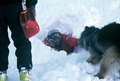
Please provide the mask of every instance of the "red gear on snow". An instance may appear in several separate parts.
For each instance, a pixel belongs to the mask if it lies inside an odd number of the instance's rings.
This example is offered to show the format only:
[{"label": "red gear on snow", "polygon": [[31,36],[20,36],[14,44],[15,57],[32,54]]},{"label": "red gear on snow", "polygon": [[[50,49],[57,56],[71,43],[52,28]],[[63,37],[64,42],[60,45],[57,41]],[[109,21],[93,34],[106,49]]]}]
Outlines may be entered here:
[{"label": "red gear on snow", "polygon": [[[74,51],[74,47],[77,46],[78,46],[78,39],[77,38],[69,37],[68,35],[62,34],[61,36],[61,40],[63,44],[62,43],[62,50],[64,50],[68,53],[66,54],[68,54]],[[53,44],[46,39],[48,38],[45,38],[44,43],[46,45],[56,49],[59,51],[61,50],[61,49],[55,47],[54,44]]]}]

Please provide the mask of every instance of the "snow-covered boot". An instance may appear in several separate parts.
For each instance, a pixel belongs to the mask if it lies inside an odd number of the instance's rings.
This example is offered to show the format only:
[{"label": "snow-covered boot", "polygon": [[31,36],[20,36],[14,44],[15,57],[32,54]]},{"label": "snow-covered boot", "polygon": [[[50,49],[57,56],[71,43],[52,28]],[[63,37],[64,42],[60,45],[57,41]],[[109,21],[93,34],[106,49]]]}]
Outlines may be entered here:
[{"label": "snow-covered boot", "polygon": [[7,75],[6,71],[0,71],[0,81],[7,81]]},{"label": "snow-covered boot", "polygon": [[23,68],[22,68],[20,72],[20,81],[31,81],[31,72],[30,71]]}]

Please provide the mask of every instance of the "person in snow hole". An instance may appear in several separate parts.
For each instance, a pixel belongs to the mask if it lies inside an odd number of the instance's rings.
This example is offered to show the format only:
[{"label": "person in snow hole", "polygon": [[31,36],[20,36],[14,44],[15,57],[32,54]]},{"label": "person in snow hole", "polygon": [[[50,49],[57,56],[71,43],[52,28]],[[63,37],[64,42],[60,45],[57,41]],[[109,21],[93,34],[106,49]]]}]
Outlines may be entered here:
[{"label": "person in snow hole", "polygon": [[78,46],[78,39],[76,38],[74,38],[64,34],[61,34],[57,29],[53,29],[49,31],[47,36],[44,41],[44,44],[51,47],[52,48],[53,48],[58,51],[63,50],[67,52],[67,54],[68,54],[74,51],[74,47]]}]

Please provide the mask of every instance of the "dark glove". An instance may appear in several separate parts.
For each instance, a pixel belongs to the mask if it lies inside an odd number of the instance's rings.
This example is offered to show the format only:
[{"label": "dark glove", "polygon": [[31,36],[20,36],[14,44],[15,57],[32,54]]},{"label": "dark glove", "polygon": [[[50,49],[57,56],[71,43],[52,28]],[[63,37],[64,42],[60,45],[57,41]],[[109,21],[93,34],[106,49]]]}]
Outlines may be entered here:
[{"label": "dark glove", "polygon": [[33,13],[34,17],[36,17],[36,13],[35,6],[31,6],[28,8],[31,8]]}]

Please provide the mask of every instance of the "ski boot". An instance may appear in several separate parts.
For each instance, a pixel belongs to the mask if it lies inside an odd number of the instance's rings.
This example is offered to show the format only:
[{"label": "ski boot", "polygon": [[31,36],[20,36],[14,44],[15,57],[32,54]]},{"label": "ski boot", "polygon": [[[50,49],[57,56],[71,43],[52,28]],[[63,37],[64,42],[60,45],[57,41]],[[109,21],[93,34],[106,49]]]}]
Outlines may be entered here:
[{"label": "ski boot", "polygon": [[31,81],[31,75],[30,71],[25,69],[26,68],[22,67],[20,73],[20,81]]},{"label": "ski boot", "polygon": [[7,75],[6,71],[0,71],[0,81],[7,81]]}]

